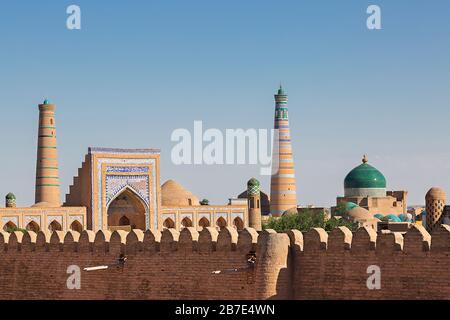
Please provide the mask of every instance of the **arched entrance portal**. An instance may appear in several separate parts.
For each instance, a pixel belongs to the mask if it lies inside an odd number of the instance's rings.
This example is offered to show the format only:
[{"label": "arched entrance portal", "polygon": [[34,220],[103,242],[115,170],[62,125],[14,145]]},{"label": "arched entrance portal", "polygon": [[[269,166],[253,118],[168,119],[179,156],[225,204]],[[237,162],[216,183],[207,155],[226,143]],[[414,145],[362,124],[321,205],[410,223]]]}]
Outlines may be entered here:
[{"label": "arched entrance portal", "polygon": [[107,214],[108,216],[108,228],[115,230],[125,230],[129,231],[132,229],[137,229],[146,230],[146,221],[145,217],[146,213],[146,207],[144,202],[135,192],[128,188],[126,188],[110,203]]}]

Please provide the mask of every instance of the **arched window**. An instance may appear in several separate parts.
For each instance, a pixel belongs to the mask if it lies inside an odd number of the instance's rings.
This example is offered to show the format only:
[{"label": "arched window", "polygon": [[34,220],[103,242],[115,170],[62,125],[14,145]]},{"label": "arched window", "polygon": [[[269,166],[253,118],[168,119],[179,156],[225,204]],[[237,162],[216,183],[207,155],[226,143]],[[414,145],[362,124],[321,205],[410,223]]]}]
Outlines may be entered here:
[{"label": "arched window", "polygon": [[10,233],[13,232],[17,230],[17,225],[10,221],[5,224],[3,229],[5,229],[3,230]]},{"label": "arched window", "polygon": [[48,229],[52,232],[57,231],[62,231],[62,227],[60,223],[55,220],[53,220],[50,224]]},{"label": "arched window", "polygon": [[70,226],[70,228],[73,232],[74,231],[81,233],[83,229],[83,228],[80,222],[76,220],[75,221],[74,220]]},{"label": "arched window", "polygon": [[206,217],[202,217],[199,221],[199,227],[204,228],[208,227],[210,226],[210,222],[209,221]]},{"label": "arched window", "polygon": [[26,230],[35,232],[36,233],[40,231],[40,227],[39,226],[35,221],[31,221],[31,222],[27,224],[26,229]]},{"label": "arched window", "polygon": [[186,217],[181,221],[181,225],[186,228],[187,227],[192,227],[193,225],[191,219],[190,219],[187,217]]},{"label": "arched window", "polygon": [[216,223],[217,227],[221,229],[227,226],[227,224],[226,220],[222,217],[220,217],[217,221]]},{"label": "arched window", "polygon": [[168,218],[164,221],[163,226],[163,227],[168,229],[175,228],[175,224],[173,220],[169,218]]},{"label": "arched window", "polygon": [[235,228],[239,231],[244,229],[244,224],[241,218],[240,217],[236,217],[233,222]]}]

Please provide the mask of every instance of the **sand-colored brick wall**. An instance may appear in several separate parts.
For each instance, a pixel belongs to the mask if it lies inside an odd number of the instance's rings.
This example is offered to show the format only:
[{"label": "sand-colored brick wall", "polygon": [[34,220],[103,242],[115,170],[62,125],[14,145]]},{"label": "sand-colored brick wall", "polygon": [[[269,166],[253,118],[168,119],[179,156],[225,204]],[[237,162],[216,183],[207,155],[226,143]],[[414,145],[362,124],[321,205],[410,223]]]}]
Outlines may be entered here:
[{"label": "sand-colored brick wall", "polygon": [[[304,246],[302,250],[298,248],[295,256],[294,299],[396,299],[401,300],[416,299],[420,300],[433,299],[450,299],[450,275],[447,270],[450,263],[450,227],[442,226],[430,236],[422,226],[413,226],[406,234],[388,232],[376,233],[368,228],[362,228],[353,234],[345,228],[336,229],[328,235],[320,228],[307,233],[303,239],[299,234],[295,239]],[[381,275],[381,290],[369,290],[366,283],[369,276],[366,269],[372,265],[380,266]]]},{"label": "sand-colored brick wall", "polygon": [[[227,227],[218,232],[215,228],[205,228],[199,232],[192,228],[185,228],[180,232],[170,229],[155,233],[135,230],[128,233],[124,231],[74,232],[55,232],[50,236],[44,233],[0,233],[0,299],[212,299],[216,300],[279,299],[450,299],[450,276],[448,269],[450,262],[450,227],[442,226],[429,235],[422,226],[414,226],[405,234],[382,231],[377,234],[372,229],[362,228],[353,233],[344,227],[337,228],[330,233],[318,228],[304,234],[296,230],[285,233],[277,233],[272,230],[265,230],[258,234],[254,229],[247,228],[239,233],[233,228]],[[107,270],[87,272],[81,271],[81,290],[69,290],[66,285],[68,277],[67,268],[73,264],[81,268],[115,264],[121,254],[125,254],[128,259],[123,267],[112,267]],[[369,290],[366,284],[368,277],[367,268],[372,265],[379,266],[381,271],[381,290]],[[247,254],[256,250],[256,264],[248,269]],[[236,269],[241,272],[211,273],[215,270]]]},{"label": "sand-colored brick wall", "polygon": [[[30,232],[24,235],[19,232],[10,234],[0,233],[0,251],[0,299],[236,299],[240,300],[277,296],[276,286],[266,286],[264,272],[274,273],[283,266],[276,261],[265,263],[243,271],[213,275],[212,271],[248,267],[247,254],[257,248],[257,232],[252,229],[246,229],[238,234],[235,229],[228,227],[219,232],[213,228],[205,228],[199,233],[193,228],[186,228],[180,233],[172,229],[164,231],[156,236],[150,231],[135,230],[129,233],[122,231],[100,231],[96,234],[91,231],[84,231],[81,235],[76,232],[54,232],[49,239],[47,234]],[[81,290],[67,290],[66,282],[69,276],[66,269],[71,265],[77,265],[82,269],[89,266],[110,265],[116,262],[122,252],[128,259],[123,268],[111,268],[107,270],[81,273]],[[285,235],[271,234],[263,234],[260,244],[265,249],[264,241],[279,237],[285,238],[284,246],[287,250],[289,241]],[[272,251],[265,250],[264,255],[273,256],[278,250],[272,245]],[[262,278],[255,277],[258,273]]]}]

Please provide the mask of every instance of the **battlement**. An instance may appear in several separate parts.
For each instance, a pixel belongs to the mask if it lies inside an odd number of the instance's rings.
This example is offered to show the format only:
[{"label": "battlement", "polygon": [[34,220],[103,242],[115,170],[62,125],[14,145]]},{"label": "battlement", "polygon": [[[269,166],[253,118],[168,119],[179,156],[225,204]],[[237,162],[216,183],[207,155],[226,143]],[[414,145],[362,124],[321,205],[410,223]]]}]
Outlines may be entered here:
[{"label": "battlement", "polygon": [[[450,263],[450,226],[442,225],[430,235],[422,226],[414,225],[405,233],[382,231],[378,233],[366,227],[353,232],[342,226],[330,232],[317,228],[305,233],[295,230],[279,233],[269,229],[258,233],[250,227],[241,231],[228,227],[220,230],[208,227],[199,232],[193,228],[184,228],[180,232],[173,229],[166,229],[161,232],[134,230],[130,232],[120,231],[84,231],[80,234],[75,231],[46,233],[42,232],[12,233],[0,232],[0,268],[3,280],[0,284],[0,299],[204,299],[223,299],[236,300],[261,299],[450,299],[450,275],[447,270]],[[82,287],[78,290],[67,289],[68,271],[69,266],[79,266]],[[381,286],[379,290],[371,290],[367,285],[370,269],[374,265],[380,270]],[[83,271],[86,267],[109,266],[107,270]],[[123,255],[127,256],[126,263],[118,267],[119,258]]]},{"label": "battlement", "polygon": [[243,252],[256,251],[258,234],[253,228],[246,228],[238,233],[235,228],[225,227],[219,232],[214,228],[208,227],[199,232],[194,228],[184,228],[180,233],[174,229],[166,229],[161,232],[154,233],[150,230],[144,231],[137,229],[128,232],[120,230],[112,232],[103,230],[96,232],[85,230],[81,234],[75,231],[56,231],[52,233],[29,231],[25,233],[18,231],[11,233],[0,231],[0,252],[37,252],[71,252],[125,254],[136,254],[140,252],[155,252],[168,253],[176,251],[207,253],[218,251],[238,251]]},{"label": "battlement", "polygon": [[304,234],[297,230],[293,230],[288,232],[291,241],[291,245],[297,252],[324,251],[341,251],[346,250],[352,252],[374,251],[381,254],[388,254],[393,252],[400,251],[408,254],[413,253],[431,251],[450,251],[450,227],[444,224],[430,235],[421,225],[412,225],[410,229],[406,233],[394,232],[384,230],[377,234],[374,230],[368,227],[363,227],[352,233],[347,227],[339,227],[328,233],[324,230],[320,228],[315,228]]},{"label": "battlement", "polygon": [[[103,230],[96,232],[85,230],[81,234],[75,231],[57,231],[50,233],[40,231],[36,233],[32,231],[25,233],[18,231],[11,233],[0,231],[0,253],[17,251],[34,252],[82,252],[128,254],[135,254],[139,252],[159,252],[166,253],[178,251],[189,252],[209,253],[217,251],[239,251],[244,252],[257,251],[258,241],[261,237],[254,228],[246,228],[239,232],[231,227],[225,227],[219,232],[216,228],[208,227],[199,232],[193,227],[185,228],[180,232],[173,229],[166,229],[161,232],[144,231],[137,229],[128,232],[120,230],[114,232]],[[339,251],[354,251],[359,253],[365,251],[374,251],[381,254],[387,254],[398,251],[406,253],[413,253],[431,251],[445,252],[450,251],[450,227],[444,224],[430,235],[421,225],[413,225],[405,234],[384,230],[377,234],[373,229],[364,226],[353,233],[346,227],[338,227],[328,234],[324,229],[315,228],[305,234],[297,230],[292,230],[286,233],[290,240],[290,248],[296,252]],[[265,230],[260,233],[266,235],[278,234],[272,230]]]}]

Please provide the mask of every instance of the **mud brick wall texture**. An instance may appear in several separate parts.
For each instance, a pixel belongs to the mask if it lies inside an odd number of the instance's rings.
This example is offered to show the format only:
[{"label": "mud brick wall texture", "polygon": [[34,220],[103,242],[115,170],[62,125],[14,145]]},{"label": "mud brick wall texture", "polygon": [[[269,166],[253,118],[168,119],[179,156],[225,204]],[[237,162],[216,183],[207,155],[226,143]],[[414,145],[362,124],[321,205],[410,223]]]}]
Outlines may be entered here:
[{"label": "mud brick wall texture", "polygon": [[[284,233],[267,230],[257,233],[253,228],[246,228],[238,233],[234,228],[226,227],[219,232],[214,228],[205,228],[199,232],[192,228],[186,228],[179,232],[171,228],[157,233],[134,230],[130,232],[84,231],[80,234],[74,231],[46,233],[0,232],[0,299],[160,299],[219,300],[282,299],[450,299],[450,227],[442,225],[430,235],[422,226],[414,226],[405,234],[384,231],[378,234],[366,227],[352,233],[345,226],[328,233],[318,228],[305,233],[294,230]],[[366,269],[372,265],[379,266],[381,273],[381,286],[379,290],[370,290],[366,283],[370,275]],[[68,289],[67,282],[71,275],[67,269],[74,265],[80,267],[81,289]],[[85,267],[110,266],[107,270],[83,271]],[[248,263],[250,252],[256,252],[256,264]],[[122,266],[116,265],[121,254],[128,258]],[[214,274],[219,269],[222,273]]]}]

